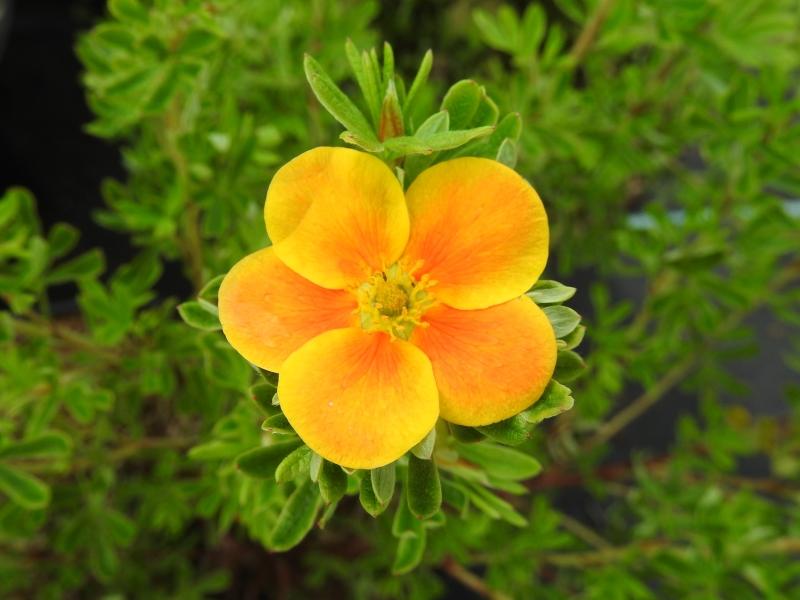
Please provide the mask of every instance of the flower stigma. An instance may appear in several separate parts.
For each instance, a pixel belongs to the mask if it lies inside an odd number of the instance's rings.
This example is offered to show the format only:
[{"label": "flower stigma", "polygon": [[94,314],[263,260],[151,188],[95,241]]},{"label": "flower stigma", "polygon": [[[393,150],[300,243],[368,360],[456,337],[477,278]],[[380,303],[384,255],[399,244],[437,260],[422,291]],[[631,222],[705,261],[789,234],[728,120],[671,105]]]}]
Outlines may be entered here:
[{"label": "flower stigma", "polygon": [[398,262],[383,271],[372,275],[357,288],[356,293],[359,305],[357,309],[362,329],[369,332],[385,332],[393,339],[399,338],[408,341],[415,327],[428,325],[421,320],[422,316],[436,301],[428,289],[436,283],[424,274],[418,281],[412,273],[421,266],[421,262],[409,270],[404,270]]}]

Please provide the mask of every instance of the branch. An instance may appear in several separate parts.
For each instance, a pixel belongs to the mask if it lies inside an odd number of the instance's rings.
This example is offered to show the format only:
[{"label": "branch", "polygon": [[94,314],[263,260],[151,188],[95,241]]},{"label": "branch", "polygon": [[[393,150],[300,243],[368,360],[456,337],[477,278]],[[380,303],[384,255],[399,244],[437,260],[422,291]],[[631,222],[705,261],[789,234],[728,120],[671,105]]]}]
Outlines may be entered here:
[{"label": "branch", "polygon": [[446,557],[440,565],[443,571],[480,596],[489,600],[511,600],[510,597],[501,592],[493,590],[478,576],[462,566],[451,557]]},{"label": "branch", "polygon": [[612,7],[614,0],[601,0],[597,8],[589,20],[584,26],[570,51],[569,55],[572,60],[572,64],[576,66],[581,63],[587,53],[593,44]]}]

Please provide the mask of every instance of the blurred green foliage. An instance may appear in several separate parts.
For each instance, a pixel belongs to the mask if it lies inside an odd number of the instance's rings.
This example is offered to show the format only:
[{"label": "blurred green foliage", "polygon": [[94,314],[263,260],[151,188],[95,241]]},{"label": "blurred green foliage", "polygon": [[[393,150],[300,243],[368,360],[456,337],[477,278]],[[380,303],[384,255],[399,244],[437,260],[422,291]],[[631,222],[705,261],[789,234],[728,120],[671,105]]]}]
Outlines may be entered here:
[{"label": "blurred green foliage", "polygon": [[[105,182],[99,223],[131,238],[140,252],[132,262],[108,274],[100,251],[73,255],[79,232],[63,223],[43,232],[31,194],[12,188],[0,200],[0,420],[0,595],[7,597],[204,597],[218,593],[296,597],[433,598],[453,579],[489,598],[793,598],[800,582],[800,385],[785,387],[786,412],[779,418],[753,414],[724,400],[733,392],[759,399],[760,389],[745,390],[732,365],[765,345],[749,318],[758,311],[789,327],[800,327],[800,220],[790,200],[800,198],[799,9],[797,0],[615,0],[560,0],[515,7],[488,2],[326,2],[109,0],[109,15],[76,42],[90,105],[96,116],[88,131],[120,143],[128,177]],[[589,324],[566,333],[565,352],[586,335],[589,347],[585,374],[573,382],[575,409],[538,428],[518,448],[543,463],[517,462],[502,444],[460,442],[459,451],[478,468],[471,483],[443,476],[444,515],[421,522],[405,511],[407,486],[397,486],[389,515],[368,517],[387,508],[389,473],[345,479],[293,445],[278,468],[264,456],[243,458],[261,446],[261,420],[278,432],[270,396],[274,381],[263,380],[223,341],[213,317],[214,283],[238,258],[266,243],[261,208],[269,177],[282,163],[311,146],[334,143],[340,128],[315,98],[323,72],[339,83],[367,124],[337,115],[354,141],[391,160],[400,158],[409,179],[433,160],[490,150],[532,180],[548,208],[554,242],[549,276],[569,282],[591,276]],[[682,415],[666,454],[611,455],[608,442],[658,402],[675,402],[679,387],[701,399],[698,415]],[[383,103],[368,80],[347,79],[348,64],[383,38],[394,44],[396,68],[408,85],[394,88],[402,116],[390,125],[395,141],[365,139],[363,127],[380,137]],[[165,261],[179,259],[200,300],[181,309],[192,329],[178,319],[178,299],[160,299],[155,289]],[[79,313],[53,317],[47,299],[47,286],[75,284]],[[298,531],[277,526],[290,504],[313,530],[301,547],[281,556],[264,551],[293,545]],[[291,483],[308,468],[329,501],[346,494],[336,509],[318,513],[317,487]],[[422,34],[430,36],[435,58],[427,83],[410,93],[425,50]],[[451,147],[432,135],[495,126]],[[577,490],[582,503],[599,510],[570,515],[563,500]],[[800,370],[800,347],[795,342],[782,357],[787,369]],[[456,433],[509,441],[509,430]],[[642,297],[626,298],[619,291],[629,281],[644,290]],[[765,472],[749,476],[742,463],[763,462]],[[280,481],[250,476],[266,464]],[[564,382],[573,375],[569,358],[560,365]],[[544,303],[551,292],[546,285],[531,293]],[[477,107],[462,118],[460,106]]]}]

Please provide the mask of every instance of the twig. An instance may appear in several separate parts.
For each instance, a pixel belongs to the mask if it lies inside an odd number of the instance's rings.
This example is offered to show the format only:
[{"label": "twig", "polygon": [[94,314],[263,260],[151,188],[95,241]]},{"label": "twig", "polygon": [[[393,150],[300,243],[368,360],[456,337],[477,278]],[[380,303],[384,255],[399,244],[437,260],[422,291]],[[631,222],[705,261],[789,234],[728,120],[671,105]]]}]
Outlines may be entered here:
[{"label": "twig", "polygon": [[613,545],[606,540],[595,531],[578,520],[565,513],[559,512],[559,518],[565,529],[591,546],[601,550],[613,548]]},{"label": "twig", "polygon": [[570,56],[573,65],[578,65],[584,58],[593,44],[612,7],[614,0],[601,0],[597,8],[589,20],[584,26],[570,51]]},{"label": "twig", "polygon": [[487,600],[512,600],[506,594],[493,590],[478,576],[462,566],[451,557],[447,557],[442,561],[441,566],[442,570],[468,588]]}]

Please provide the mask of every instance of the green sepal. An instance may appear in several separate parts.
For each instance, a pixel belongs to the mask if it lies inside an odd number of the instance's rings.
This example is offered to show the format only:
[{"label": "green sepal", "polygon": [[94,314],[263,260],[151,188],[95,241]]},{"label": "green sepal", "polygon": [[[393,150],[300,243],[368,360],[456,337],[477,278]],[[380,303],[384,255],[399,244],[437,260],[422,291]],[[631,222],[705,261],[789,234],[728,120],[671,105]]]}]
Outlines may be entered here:
[{"label": "green sepal", "polygon": [[314,483],[318,482],[319,477],[324,459],[318,454],[312,451],[309,464],[309,474],[310,478]]},{"label": "green sepal", "polygon": [[248,395],[258,408],[266,417],[270,417],[279,413],[281,408],[273,401],[275,394],[275,387],[269,382],[265,381],[261,381],[249,387]]},{"label": "green sepal", "polygon": [[435,461],[420,459],[413,455],[409,455],[409,460],[407,478],[407,499],[410,511],[418,518],[426,519],[434,515],[440,509],[442,501],[442,490],[438,471]]},{"label": "green sepal", "polygon": [[539,423],[545,419],[554,417],[572,408],[574,403],[570,389],[555,380],[551,380],[539,400],[519,415],[529,423],[535,425]]},{"label": "green sepal", "polygon": [[278,551],[285,551],[300,543],[313,526],[320,506],[320,497],[315,486],[308,480],[304,480],[295,490],[285,504],[279,515],[268,541],[268,547]]},{"label": "green sepal", "polygon": [[226,275],[222,274],[215,277],[208,281],[201,289],[198,294],[198,298],[210,301],[217,301],[220,286]]},{"label": "green sepal", "polygon": [[557,305],[544,307],[543,311],[548,318],[552,326],[557,338],[562,338],[570,334],[579,324],[581,320],[581,316],[574,310],[564,306]]},{"label": "green sepal", "polygon": [[410,450],[412,454],[421,459],[427,460],[431,458],[434,450],[437,435],[435,426],[423,439]]},{"label": "green sepal", "polygon": [[359,492],[359,500],[364,510],[375,518],[387,509],[388,503],[380,503],[376,497],[374,491],[370,476],[366,472],[363,478],[362,476]]},{"label": "green sepal", "polygon": [[555,372],[553,376],[561,381],[568,382],[572,381],[580,376],[586,369],[586,365],[581,356],[570,350],[559,350],[558,352]]},{"label": "green sepal", "polygon": [[384,466],[370,470],[370,478],[375,496],[378,501],[383,504],[388,504],[391,500],[394,493],[396,481],[396,466],[394,462]]},{"label": "green sepal", "polygon": [[481,433],[494,440],[507,445],[518,445],[530,438],[532,428],[528,422],[519,415],[516,415],[508,419],[490,425],[482,426],[477,428]]},{"label": "green sepal", "polygon": [[295,434],[294,430],[286,417],[282,412],[279,412],[271,416],[264,420],[261,425],[261,429],[270,433],[283,435],[290,434]]},{"label": "green sepal", "polygon": [[482,432],[475,428],[449,423],[448,424],[452,436],[458,441],[466,443],[474,443],[485,439],[486,437]]},{"label": "green sepal", "polygon": [[347,476],[340,466],[326,460],[323,463],[319,473],[318,482],[320,494],[324,501],[329,504],[339,501],[344,495],[347,488]]},{"label": "green sepal", "polygon": [[573,287],[564,285],[557,281],[551,280],[539,280],[526,295],[532,299],[538,304],[542,305],[559,303],[564,302],[572,298],[575,294],[577,290]]},{"label": "green sepal", "polygon": [[284,483],[295,480],[302,475],[308,477],[309,465],[311,458],[311,451],[307,446],[303,445],[293,451],[284,458],[279,464],[275,471],[275,479],[277,483]]},{"label": "green sepal", "polygon": [[285,441],[274,443],[268,446],[259,447],[248,451],[240,455],[236,460],[236,464],[239,469],[249,476],[264,479],[274,479],[276,470],[279,465],[290,453],[301,445],[302,441],[298,438],[295,438]]}]

